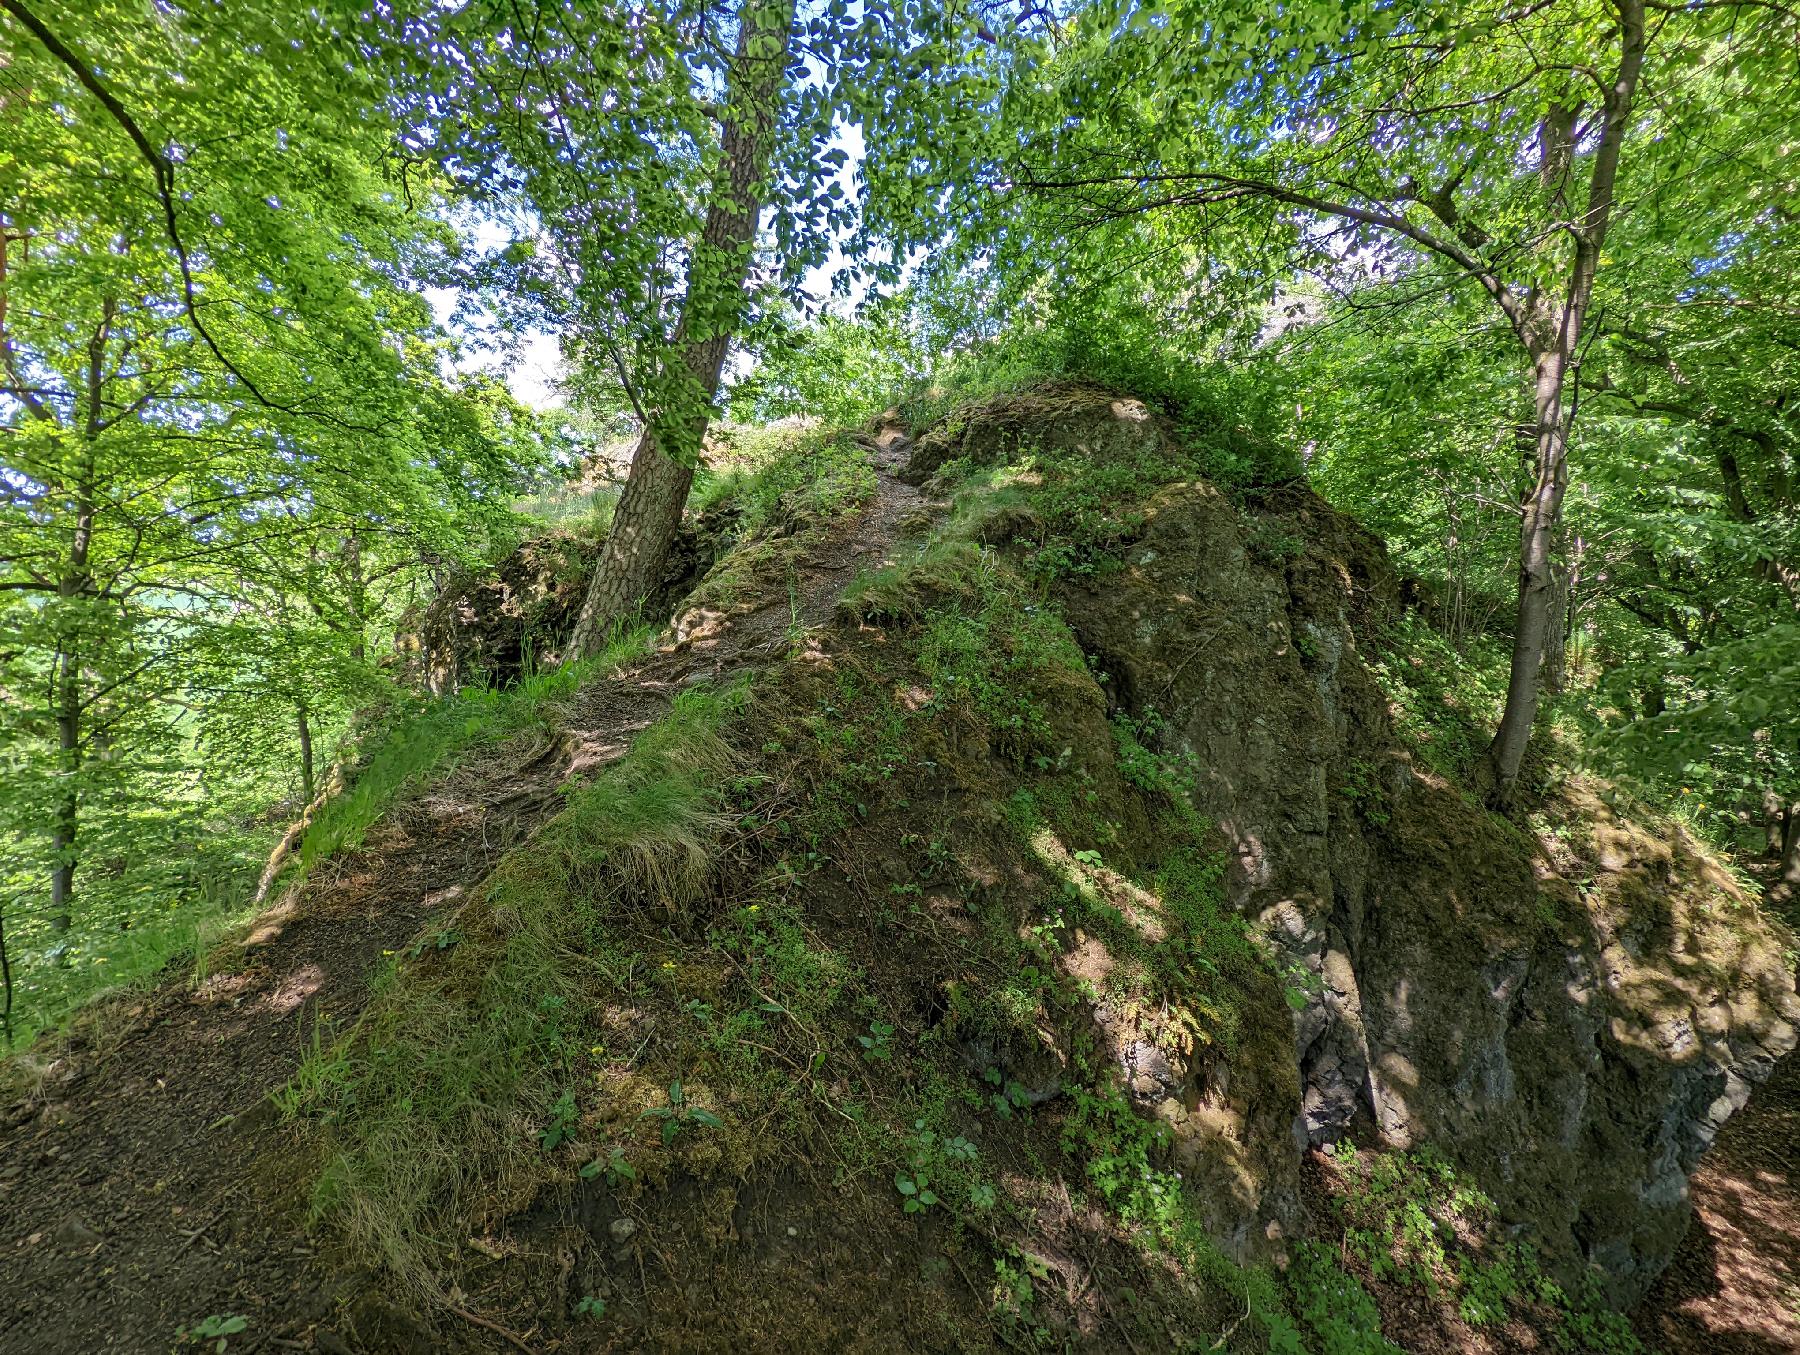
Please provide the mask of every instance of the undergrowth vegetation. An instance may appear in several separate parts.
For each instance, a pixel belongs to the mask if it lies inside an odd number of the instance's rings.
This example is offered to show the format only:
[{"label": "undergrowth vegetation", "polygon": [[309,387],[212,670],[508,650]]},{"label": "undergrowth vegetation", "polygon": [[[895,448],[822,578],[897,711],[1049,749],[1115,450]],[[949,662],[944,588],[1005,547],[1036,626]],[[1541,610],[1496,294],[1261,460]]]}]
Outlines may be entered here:
[{"label": "undergrowth vegetation", "polygon": [[530,732],[547,733],[552,727],[555,704],[575,694],[584,684],[608,676],[646,652],[655,634],[655,628],[642,624],[621,634],[600,654],[591,659],[531,673],[510,687],[468,687],[452,696],[427,702],[396,721],[354,774],[346,790],[329,798],[308,826],[296,857],[301,872],[333,853],[359,845],[364,833],[399,799],[468,750]]},{"label": "undergrowth vegetation", "polygon": [[1572,1292],[1546,1274],[1532,1245],[1508,1235],[1490,1199],[1432,1150],[1369,1152],[1343,1141],[1324,1154],[1333,1185],[1332,1206],[1342,1240],[1335,1250],[1315,1241],[1303,1244],[1287,1277],[1296,1313],[1320,1350],[1335,1355],[1389,1355],[1399,1349],[1381,1336],[1375,1307],[1356,1275],[1421,1292],[1425,1300],[1469,1327],[1494,1329],[1504,1341],[1520,1329],[1548,1333],[1554,1349],[1576,1355],[1640,1355],[1643,1349],[1626,1318],[1606,1305],[1592,1273]]},{"label": "undergrowth vegetation", "polygon": [[355,1036],[322,1043],[277,1102],[285,1113],[320,1119],[330,1148],[315,1207],[342,1225],[351,1240],[430,1293],[436,1258],[420,1254],[436,1218],[490,1219],[507,1204],[523,1204],[541,1152],[566,1138],[572,1115],[556,1110],[568,1087],[597,1057],[590,1009],[631,975],[637,964],[611,925],[631,900],[691,901],[704,886],[722,834],[730,823],[717,790],[733,761],[719,728],[744,702],[743,688],[686,691],[620,762],[570,794],[568,807],[525,849],[510,854],[458,920],[456,945],[431,952],[385,988]]}]

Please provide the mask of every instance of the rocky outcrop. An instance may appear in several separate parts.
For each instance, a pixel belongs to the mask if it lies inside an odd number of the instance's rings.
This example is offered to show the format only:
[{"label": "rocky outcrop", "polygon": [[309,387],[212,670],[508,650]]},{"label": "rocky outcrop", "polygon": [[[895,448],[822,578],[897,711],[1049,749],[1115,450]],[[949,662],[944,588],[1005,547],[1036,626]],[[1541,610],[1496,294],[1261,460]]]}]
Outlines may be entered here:
[{"label": "rocky outcrop", "polygon": [[[536,666],[554,666],[571,630],[605,540],[602,533],[557,530],[526,541],[490,569],[456,573],[405,626],[395,648],[414,683],[435,696],[447,695],[469,684],[507,686]],[[729,506],[700,513],[683,525],[671,547],[659,586],[642,607],[645,618],[664,617],[736,540],[740,511]]]},{"label": "rocky outcrop", "polygon": [[[1382,545],[1299,484],[1241,505],[1204,480],[1165,486],[1143,505],[1123,570],[1061,592],[1064,611],[1085,647],[1112,678],[1114,699],[1140,717],[1153,709],[1199,770],[1197,807],[1218,821],[1229,854],[1228,887],[1237,905],[1260,921],[1309,999],[1293,1021],[1302,1092],[1297,1138],[1319,1144],[1356,1132],[1393,1146],[1434,1145],[1494,1197],[1506,1218],[1528,1226],[1552,1266],[1600,1266],[1618,1302],[1636,1298],[1671,1256],[1687,1224],[1686,1179],[1720,1126],[1795,1042],[1800,1015],[1784,933],[1680,827],[1628,818],[1576,783],[1545,804],[1540,831],[1524,832],[1416,761],[1394,731],[1386,697],[1370,669],[1402,598]],[[1093,393],[1062,400],[1050,425],[1016,405],[995,411],[988,449],[1050,437],[1062,453],[1107,456],[1167,444],[1171,431],[1134,402]],[[936,457],[982,455],[981,436],[963,427],[920,446]]]}]

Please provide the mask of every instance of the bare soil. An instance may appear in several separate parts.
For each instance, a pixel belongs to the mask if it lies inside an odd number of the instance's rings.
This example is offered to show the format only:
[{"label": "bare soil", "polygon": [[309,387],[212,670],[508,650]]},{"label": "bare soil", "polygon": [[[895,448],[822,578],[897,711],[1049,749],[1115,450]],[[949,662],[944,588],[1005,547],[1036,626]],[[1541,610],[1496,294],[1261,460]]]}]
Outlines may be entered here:
[{"label": "bare soil", "polygon": [[1746,1107],[1727,1121],[1713,1147],[1690,1181],[1695,1217],[1674,1260],[1633,1315],[1645,1344],[1664,1355],[1779,1355],[1800,1351],[1800,1059],[1790,1057],[1779,1064],[1768,1082],[1755,1091]]}]

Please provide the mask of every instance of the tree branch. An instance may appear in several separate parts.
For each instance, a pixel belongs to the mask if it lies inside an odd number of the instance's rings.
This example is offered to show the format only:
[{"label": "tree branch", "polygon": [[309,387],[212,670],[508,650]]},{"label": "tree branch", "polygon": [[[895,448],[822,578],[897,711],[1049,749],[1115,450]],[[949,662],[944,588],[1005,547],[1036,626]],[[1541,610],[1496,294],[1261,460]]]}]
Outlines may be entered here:
[{"label": "tree branch", "polygon": [[266,395],[252,379],[226,355],[199,315],[191,259],[179,231],[176,209],[173,160],[156,149],[129,111],[103,84],[90,65],[65,44],[24,6],[21,0],[0,0],[0,10],[13,16],[92,94],[129,138],[152,171],[166,235],[175,253],[182,281],[183,308],[187,318],[220,365],[244,387],[259,405],[277,412],[315,418],[352,431],[379,432],[379,427],[352,422],[326,411],[285,404]]}]

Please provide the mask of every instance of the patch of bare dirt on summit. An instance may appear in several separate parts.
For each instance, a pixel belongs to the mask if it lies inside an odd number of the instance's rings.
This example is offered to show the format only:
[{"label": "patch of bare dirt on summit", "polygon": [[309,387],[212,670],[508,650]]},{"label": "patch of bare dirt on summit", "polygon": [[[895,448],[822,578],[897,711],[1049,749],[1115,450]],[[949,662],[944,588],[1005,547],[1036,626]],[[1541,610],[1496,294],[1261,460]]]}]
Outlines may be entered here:
[{"label": "patch of bare dirt on summit", "polygon": [[427,927],[449,919],[499,859],[555,813],[558,787],[619,757],[687,683],[742,672],[787,643],[792,627],[825,621],[837,594],[859,568],[879,563],[920,495],[892,477],[905,443],[884,429],[870,445],[880,485],[873,501],[829,532],[799,563],[797,608],[786,595],[727,620],[705,637],[665,647],[614,678],[591,685],[566,703],[561,738],[516,741],[471,760],[378,823],[360,849],[319,865],[306,883],[258,918],[223,968],[198,985],[177,977],[142,998],[103,1005],[46,1055],[42,1078],[0,1108],[0,1350],[47,1355],[172,1349],[178,1329],[215,1314],[242,1315],[249,1328],[231,1341],[232,1351],[353,1350],[339,1334],[346,1282],[305,1231],[304,1204],[315,1168],[302,1141],[279,1124],[267,1097],[287,1082],[316,1039],[350,1027],[369,1001],[371,978]]}]

